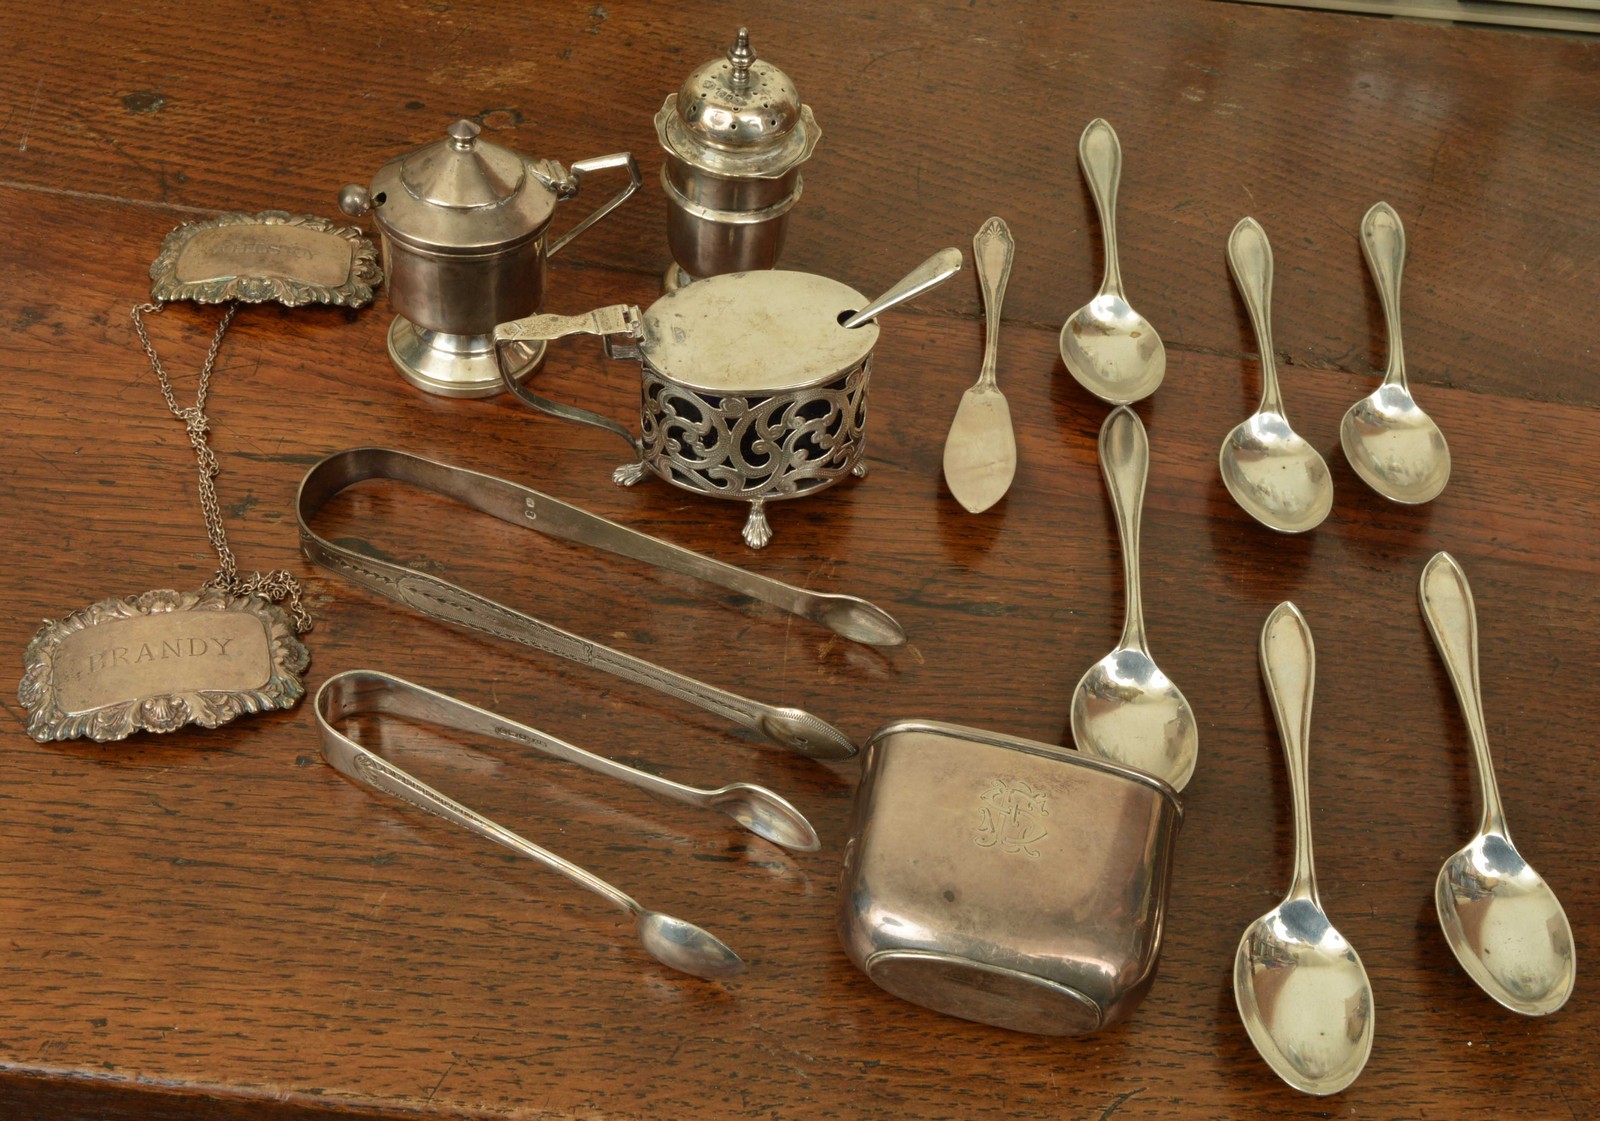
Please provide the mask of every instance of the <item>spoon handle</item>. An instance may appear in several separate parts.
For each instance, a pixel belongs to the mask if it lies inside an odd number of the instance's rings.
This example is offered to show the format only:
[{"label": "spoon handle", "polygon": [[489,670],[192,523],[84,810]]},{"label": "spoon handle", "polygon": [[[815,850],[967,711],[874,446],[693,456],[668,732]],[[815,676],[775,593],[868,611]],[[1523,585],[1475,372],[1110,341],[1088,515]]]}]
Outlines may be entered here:
[{"label": "spoon handle", "polygon": [[1388,203],[1381,201],[1369,209],[1362,221],[1361,230],[1362,249],[1375,283],[1386,322],[1388,338],[1388,362],[1384,384],[1406,386],[1403,352],[1399,298],[1406,250],[1406,241],[1403,226],[1398,215]]},{"label": "spoon handle", "polygon": [[997,352],[1001,321],[1001,309],[1014,257],[1014,241],[1006,223],[1000,217],[990,217],[980,228],[973,238],[974,260],[980,284],[985,312],[985,350],[978,382],[979,386],[994,387],[997,376]]},{"label": "spoon handle", "polygon": [[1477,627],[1474,601],[1466,575],[1458,563],[1448,552],[1439,552],[1425,565],[1419,587],[1419,601],[1424,618],[1457,695],[1466,722],[1478,772],[1483,809],[1480,831],[1495,831],[1507,837],[1502,804],[1494,772],[1483,715],[1479,672]]},{"label": "spoon handle", "polygon": [[936,252],[881,295],[843,321],[842,326],[847,329],[857,328],[874,319],[877,315],[938,285],[960,270],[963,256],[958,248],[950,247]]},{"label": "spoon handle", "polygon": [[1078,147],[1080,166],[1096,207],[1102,229],[1105,259],[1104,277],[1098,294],[1123,296],[1119,262],[1115,214],[1122,163],[1120,143],[1114,130],[1104,119],[1096,118],[1083,130]]},{"label": "spoon handle", "polygon": [[1276,371],[1270,317],[1271,294],[1273,283],[1273,253],[1264,230],[1254,218],[1246,217],[1239,221],[1230,234],[1227,251],[1230,268],[1252,324],[1260,353],[1262,388],[1260,410],[1284,415]]},{"label": "spoon handle", "polygon": [[1125,621],[1120,646],[1136,648],[1148,655],[1140,580],[1140,536],[1142,504],[1148,474],[1149,448],[1146,431],[1138,415],[1125,405],[1114,410],[1102,425],[1098,442],[1099,458],[1112,506],[1121,546],[1125,587]]},{"label": "spoon handle", "polygon": [[1261,632],[1259,650],[1260,664],[1285,754],[1293,810],[1295,843],[1293,877],[1289,896],[1307,898],[1320,907],[1315,878],[1308,792],[1309,736],[1315,673],[1315,652],[1311,633],[1304,617],[1296,605],[1285,600],[1270,613]]}]

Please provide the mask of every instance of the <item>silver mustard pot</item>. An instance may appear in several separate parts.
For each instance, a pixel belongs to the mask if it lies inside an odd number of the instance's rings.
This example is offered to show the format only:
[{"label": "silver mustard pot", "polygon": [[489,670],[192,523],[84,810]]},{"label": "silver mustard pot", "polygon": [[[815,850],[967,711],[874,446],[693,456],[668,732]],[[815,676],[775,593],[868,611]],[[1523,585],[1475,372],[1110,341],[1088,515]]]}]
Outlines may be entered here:
[{"label": "silver mustard pot", "polygon": [[608,357],[637,359],[641,365],[640,435],[608,417],[541,397],[513,380],[514,352],[502,360],[503,381],[519,399],[541,412],[608,430],[627,442],[636,459],[612,473],[618,485],[632,485],[649,473],[695,493],[750,503],[743,538],[753,548],[762,548],[772,538],[765,503],[814,493],[848,475],[865,476],[863,457],[872,351],[878,337],[876,314],[943,281],[960,268],[960,251],[950,248],[935,254],[875,302],[841,282],[812,274],[779,270],[718,275],[666,293],[643,312],[631,305],[615,305],[578,316],[540,315],[500,324],[493,337],[504,348],[581,333],[603,336]]},{"label": "silver mustard pot", "polygon": [[[350,184],[340,194],[340,209],[353,217],[372,212],[380,231],[389,304],[398,313],[388,332],[388,351],[402,377],[426,392],[453,397],[483,397],[501,392],[503,386],[491,333],[497,323],[535,313],[544,305],[546,260],[629,197],[642,183],[637,164],[629,152],[576,161],[569,170],[553,160],[529,158],[480,138],[478,124],[462,119],[449,127],[446,138],[386,162],[374,176],[370,189]],[[549,240],[548,231],[558,203],[576,196],[586,174],[615,168],[627,170],[630,183],[562,236]],[[518,379],[530,375],[543,356],[543,344],[531,344],[510,354]]]},{"label": "silver mustard pot", "polygon": [[810,157],[821,135],[810,108],[802,103],[794,84],[782,70],[757,58],[742,27],[725,58],[712,60],[691,73],[677,93],[669,94],[655,118],[657,137],[665,153],[660,180],[668,199],[668,241],[675,263],[668,271],[663,290],[679,287],[693,279],[774,267],[783,243],[788,213],[802,195],[800,165]]},{"label": "silver mustard pot", "polygon": [[852,828],[846,847],[837,905],[838,933],[849,959],[885,991],[942,1013],[1007,1029],[1049,1035],[1077,1035],[1108,1027],[1127,1017],[1144,997],[1156,974],[1181,806],[1175,791],[1157,778],[1063,748],[937,722],[903,721],[878,730],[865,748]]}]

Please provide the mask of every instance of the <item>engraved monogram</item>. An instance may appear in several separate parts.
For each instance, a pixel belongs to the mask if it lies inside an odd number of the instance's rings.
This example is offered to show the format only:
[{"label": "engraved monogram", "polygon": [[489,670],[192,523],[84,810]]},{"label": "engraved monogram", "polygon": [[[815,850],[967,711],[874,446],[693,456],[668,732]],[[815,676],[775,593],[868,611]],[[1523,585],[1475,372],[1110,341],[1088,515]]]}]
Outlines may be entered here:
[{"label": "engraved monogram", "polygon": [[1046,791],[1037,790],[1021,780],[996,778],[979,796],[980,820],[979,832],[974,840],[979,847],[998,848],[1007,853],[1021,853],[1031,858],[1038,858],[1040,854],[1034,845],[1049,835],[1040,819],[1049,816]]}]

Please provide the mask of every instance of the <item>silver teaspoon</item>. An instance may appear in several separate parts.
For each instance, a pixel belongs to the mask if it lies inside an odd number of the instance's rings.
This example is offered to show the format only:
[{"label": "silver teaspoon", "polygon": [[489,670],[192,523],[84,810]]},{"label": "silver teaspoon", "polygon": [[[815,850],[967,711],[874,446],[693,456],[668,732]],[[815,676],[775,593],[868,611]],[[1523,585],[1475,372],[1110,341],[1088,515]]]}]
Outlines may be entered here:
[{"label": "silver teaspoon", "polygon": [[985,308],[986,334],[984,357],[977,382],[964,393],[951,426],[944,449],[943,468],[947,486],[967,511],[978,514],[995,504],[1008,491],[1016,470],[1016,444],[1007,401],[997,384],[997,352],[1002,303],[1014,256],[1014,241],[1004,220],[991,216],[973,238],[974,258]]},{"label": "silver teaspoon", "polygon": [[1509,838],[1490,756],[1479,686],[1477,627],[1472,593],[1463,570],[1451,555],[1440,551],[1424,568],[1418,592],[1424,617],[1461,704],[1473,750],[1481,793],[1482,815],[1477,835],[1442,866],[1435,885],[1435,901],[1445,940],[1468,975],[1497,1002],[1518,1013],[1533,1016],[1553,1013],[1567,1001],[1575,984],[1575,954],[1571,929],[1563,908],[1545,881],[1520,855]]},{"label": "silver teaspoon", "polygon": [[1166,365],[1164,345],[1154,328],[1128,304],[1123,292],[1118,255],[1115,213],[1122,160],[1120,145],[1114,130],[1105,120],[1097,118],[1086,127],[1079,141],[1079,160],[1101,223],[1105,256],[1104,277],[1097,296],[1068,319],[1061,330],[1059,345],[1064,364],[1075,379],[1097,397],[1113,405],[1129,404],[1151,395],[1162,382]]},{"label": "silver teaspoon", "polygon": [[1071,728],[1079,750],[1155,775],[1181,792],[1193,774],[1199,749],[1196,719],[1184,695],[1156,665],[1148,652],[1140,586],[1140,516],[1149,460],[1148,439],[1139,417],[1126,407],[1119,407],[1104,421],[1099,438],[1099,457],[1111,501],[1122,549],[1126,600],[1124,629],[1117,647],[1083,674],[1071,702]]},{"label": "silver teaspoon", "polygon": [[1404,504],[1423,504],[1440,494],[1448,480],[1452,464],[1448,446],[1436,423],[1417,405],[1408,388],[1403,356],[1399,295],[1406,248],[1404,229],[1396,212],[1385,202],[1376,203],[1363,218],[1361,229],[1362,248],[1377,289],[1385,318],[1389,340],[1388,368],[1382,384],[1375,391],[1352,406],[1341,421],[1340,438],[1345,455],[1358,476],[1382,496]]},{"label": "silver teaspoon", "polygon": [[1312,529],[1325,519],[1332,506],[1332,482],[1326,464],[1318,452],[1292,429],[1285,414],[1275,367],[1270,319],[1273,260],[1270,244],[1260,224],[1248,216],[1235,225],[1227,245],[1230,268],[1252,323],[1260,352],[1262,393],[1257,412],[1234,428],[1226,437],[1218,454],[1222,480],[1238,504],[1257,521],[1279,532],[1296,533]]},{"label": "silver teaspoon", "polygon": [[1260,664],[1283,745],[1293,808],[1295,838],[1293,880],[1284,901],[1248,926],[1238,945],[1232,983],[1240,1016],[1254,1046],[1277,1075],[1294,1088],[1320,1097],[1348,1087],[1361,1072],[1371,1052],[1374,1018],[1371,986],[1358,954],[1328,920],[1318,897],[1313,860],[1308,791],[1309,733],[1315,671],[1314,645],[1306,620],[1295,605],[1285,601],[1270,613],[1260,637]]}]

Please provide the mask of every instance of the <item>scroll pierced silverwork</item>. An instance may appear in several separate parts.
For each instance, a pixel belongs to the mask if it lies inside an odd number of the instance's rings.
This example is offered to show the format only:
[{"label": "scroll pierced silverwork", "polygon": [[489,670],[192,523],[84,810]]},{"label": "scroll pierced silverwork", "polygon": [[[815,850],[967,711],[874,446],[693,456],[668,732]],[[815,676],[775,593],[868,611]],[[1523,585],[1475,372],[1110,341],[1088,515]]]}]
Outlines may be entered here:
[{"label": "scroll pierced silverwork", "polygon": [[158,258],[151,264],[152,298],[157,301],[187,300],[206,304],[274,301],[290,307],[314,303],[361,307],[369,303],[382,276],[377,250],[358,228],[336,224],[324,218],[266,210],[257,214],[237,212],[198,222],[185,223],[167,235]]},{"label": "scroll pierced silverwork", "polygon": [[299,676],[310,660],[286,613],[259,596],[237,596],[209,587],[197,592],[158,590],[100,601],[57,620],[46,620],[26,649],[18,698],[28,711],[27,732],[40,743],[86,737],[101,742],[120,740],[139,730],[165,734],[192,723],[211,729],[243,715],[293,707],[305,692]]}]

